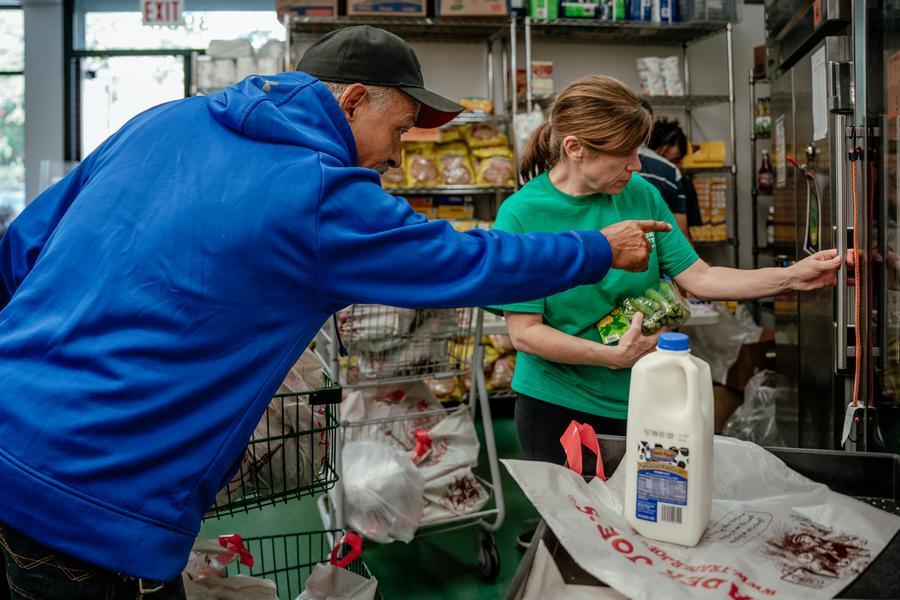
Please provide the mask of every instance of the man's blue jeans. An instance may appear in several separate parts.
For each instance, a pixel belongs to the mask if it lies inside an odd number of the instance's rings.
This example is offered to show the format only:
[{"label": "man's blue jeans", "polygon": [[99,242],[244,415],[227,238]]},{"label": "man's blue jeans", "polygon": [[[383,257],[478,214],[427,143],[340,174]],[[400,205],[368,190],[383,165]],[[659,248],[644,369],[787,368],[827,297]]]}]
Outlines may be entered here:
[{"label": "man's blue jeans", "polygon": [[[78,559],[58,552],[35,541],[21,533],[0,523],[0,550],[5,561],[5,578],[8,596],[0,589],[0,599],[7,598],[14,600],[140,600],[185,600],[184,588],[180,576],[169,583],[141,581],[93,566]],[[0,576],[0,588],[4,587]],[[161,588],[151,593],[154,588]]]}]

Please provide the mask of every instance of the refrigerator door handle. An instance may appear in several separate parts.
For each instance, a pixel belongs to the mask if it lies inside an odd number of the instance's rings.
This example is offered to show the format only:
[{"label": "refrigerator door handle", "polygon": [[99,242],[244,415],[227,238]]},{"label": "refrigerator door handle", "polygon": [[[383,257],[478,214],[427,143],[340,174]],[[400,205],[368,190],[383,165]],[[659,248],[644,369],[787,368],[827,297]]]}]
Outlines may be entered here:
[{"label": "refrigerator door handle", "polygon": [[[847,180],[847,172],[849,165],[846,148],[846,138],[844,126],[845,117],[834,113],[833,122],[835,135],[831,136],[833,140],[834,173],[832,206],[834,207],[834,232],[835,246],[839,256],[847,256],[847,245],[848,231],[846,215],[846,207],[848,195]],[[848,295],[848,270],[845,261],[839,269],[835,291],[835,336],[834,369],[837,374],[847,369],[848,356],[848,325],[850,321]]]}]

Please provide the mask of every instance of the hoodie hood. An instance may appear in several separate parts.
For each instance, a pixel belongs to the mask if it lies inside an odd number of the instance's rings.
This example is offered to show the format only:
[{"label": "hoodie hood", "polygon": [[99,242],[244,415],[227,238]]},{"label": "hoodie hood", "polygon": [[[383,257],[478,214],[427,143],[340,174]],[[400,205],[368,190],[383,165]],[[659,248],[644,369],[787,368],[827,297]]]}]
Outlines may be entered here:
[{"label": "hoodie hood", "polygon": [[306,147],[333,156],[346,166],[357,166],[357,154],[355,141],[345,115],[327,87],[317,79],[301,72],[287,72],[271,76],[253,75],[224,90],[212,94],[208,101],[209,112],[217,122],[247,137],[266,142]]}]

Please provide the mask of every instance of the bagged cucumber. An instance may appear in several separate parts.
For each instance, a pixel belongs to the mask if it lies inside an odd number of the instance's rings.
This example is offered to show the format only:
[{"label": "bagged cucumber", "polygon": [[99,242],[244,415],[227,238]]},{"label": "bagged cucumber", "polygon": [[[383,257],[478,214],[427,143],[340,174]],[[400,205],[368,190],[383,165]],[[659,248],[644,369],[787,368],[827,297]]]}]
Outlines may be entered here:
[{"label": "bagged cucumber", "polygon": [[647,335],[655,335],[662,327],[673,328],[681,326],[690,318],[690,306],[670,281],[662,280],[657,288],[647,289],[642,296],[630,297],[624,300],[620,309],[615,309],[597,323],[602,343],[611,344],[619,341],[638,312],[643,313],[642,334]]}]

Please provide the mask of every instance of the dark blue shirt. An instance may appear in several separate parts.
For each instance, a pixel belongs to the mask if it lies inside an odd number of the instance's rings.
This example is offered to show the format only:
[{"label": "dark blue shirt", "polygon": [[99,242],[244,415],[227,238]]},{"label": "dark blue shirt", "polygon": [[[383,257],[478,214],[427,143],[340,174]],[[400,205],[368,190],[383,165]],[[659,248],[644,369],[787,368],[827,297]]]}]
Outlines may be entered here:
[{"label": "dark blue shirt", "polygon": [[673,214],[686,214],[686,196],[682,181],[680,170],[672,163],[648,148],[640,148],[639,155],[641,166],[640,174],[649,182],[656,187]]}]

